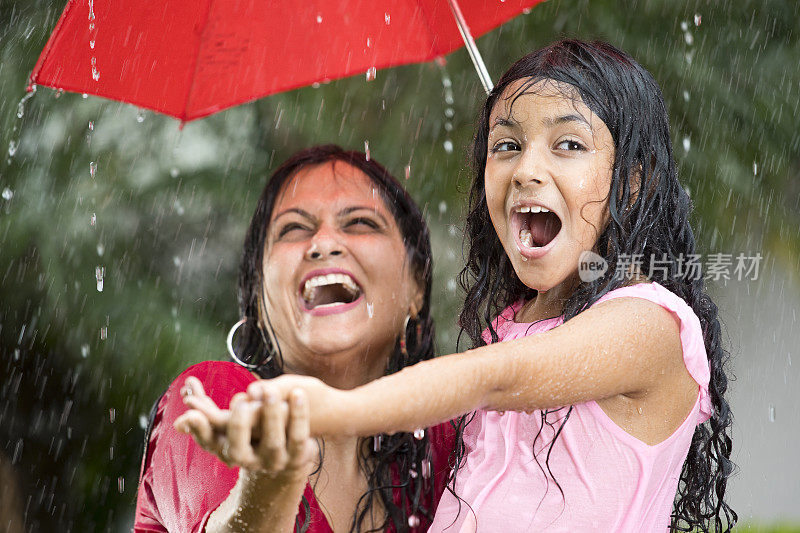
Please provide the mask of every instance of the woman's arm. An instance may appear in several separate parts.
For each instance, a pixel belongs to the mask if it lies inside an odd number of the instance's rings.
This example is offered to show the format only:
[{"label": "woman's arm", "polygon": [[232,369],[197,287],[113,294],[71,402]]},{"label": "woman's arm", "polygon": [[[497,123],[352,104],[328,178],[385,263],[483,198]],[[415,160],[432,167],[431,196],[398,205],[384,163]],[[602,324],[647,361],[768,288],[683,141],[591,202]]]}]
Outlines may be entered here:
[{"label": "woman's arm", "polygon": [[306,389],[311,403],[311,431],[313,435],[342,434],[368,435],[426,427],[477,409],[530,411],[601,399],[624,393],[630,394],[649,391],[665,373],[683,364],[678,321],[670,312],[657,304],[640,298],[618,298],[592,307],[561,326],[549,331],[510,341],[497,343],[464,352],[423,362],[350,391],[334,390],[311,378],[282,377],[275,380],[257,381],[250,385],[248,392],[277,388],[284,396],[297,387]]}]

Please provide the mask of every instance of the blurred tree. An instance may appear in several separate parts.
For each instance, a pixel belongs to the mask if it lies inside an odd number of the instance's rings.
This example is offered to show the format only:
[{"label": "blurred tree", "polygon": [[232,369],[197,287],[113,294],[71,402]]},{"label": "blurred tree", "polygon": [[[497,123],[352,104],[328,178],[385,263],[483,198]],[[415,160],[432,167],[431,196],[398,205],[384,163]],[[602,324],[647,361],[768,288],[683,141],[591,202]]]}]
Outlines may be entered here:
[{"label": "blurred tree", "polygon": [[[423,64],[378,72],[375,82],[356,77],[266,98],[190,124],[182,132],[175,121],[120,104],[42,89],[17,113],[26,78],[64,6],[61,0],[0,0],[0,127],[3,150],[0,177],[0,453],[10,458],[21,482],[27,530],[123,530],[132,517],[145,416],[154,400],[181,368],[199,360],[224,357],[224,334],[236,319],[235,278],[240,242],[266,175],[293,151],[318,142],[335,142],[350,148],[366,149],[405,181],[410,191],[426,208],[433,231],[437,265],[437,313],[441,350],[454,350],[459,297],[452,279],[459,266],[464,193],[470,177],[464,162],[481,91],[465,51],[449,55],[447,65]],[[630,52],[655,74],[667,98],[682,178],[697,205],[696,221],[703,250],[761,252],[798,270],[800,200],[798,174],[800,135],[797,130],[798,3],[788,0],[756,2],[551,0],[478,41],[495,78],[519,56],[562,35],[606,39]]]}]

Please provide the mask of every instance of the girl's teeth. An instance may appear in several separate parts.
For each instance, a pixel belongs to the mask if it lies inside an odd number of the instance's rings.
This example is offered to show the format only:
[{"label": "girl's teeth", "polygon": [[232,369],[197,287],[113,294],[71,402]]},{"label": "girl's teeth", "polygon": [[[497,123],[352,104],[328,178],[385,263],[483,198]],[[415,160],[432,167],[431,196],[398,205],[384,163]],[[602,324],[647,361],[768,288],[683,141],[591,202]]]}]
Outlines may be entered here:
[{"label": "girl's teeth", "polygon": [[527,247],[532,247],[533,245],[531,231],[524,229],[522,229],[519,234],[520,240],[523,245]]}]

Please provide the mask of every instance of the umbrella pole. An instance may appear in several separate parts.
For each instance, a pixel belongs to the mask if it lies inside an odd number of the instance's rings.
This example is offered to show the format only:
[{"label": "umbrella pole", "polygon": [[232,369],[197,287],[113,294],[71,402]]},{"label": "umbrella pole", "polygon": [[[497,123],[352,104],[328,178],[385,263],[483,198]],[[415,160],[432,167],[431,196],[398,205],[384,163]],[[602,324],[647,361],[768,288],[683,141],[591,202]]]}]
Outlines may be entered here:
[{"label": "umbrella pole", "polygon": [[478,74],[480,80],[487,94],[490,93],[494,85],[488,72],[478,49],[458,4],[457,0],[448,0],[451,9],[468,52]]}]

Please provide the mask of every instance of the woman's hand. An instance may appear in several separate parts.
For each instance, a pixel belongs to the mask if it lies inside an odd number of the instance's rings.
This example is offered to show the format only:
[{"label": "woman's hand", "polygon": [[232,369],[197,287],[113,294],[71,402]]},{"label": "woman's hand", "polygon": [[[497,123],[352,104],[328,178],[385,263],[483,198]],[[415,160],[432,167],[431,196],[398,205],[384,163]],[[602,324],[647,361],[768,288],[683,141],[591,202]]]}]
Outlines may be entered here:
[{"label": "woman's hand", "polygon": [[318,453],[316,442],[310,438],[310,426],[309,403],[303,388],[292,389],[283,394],[275,387],[258,387],[258,394],[238,393],[232,398],[229,410],[222,410],[206,394],[199,380],[189,376],[181,393],[189,410],[178,418],[174,425],[177,430],[191,435],[198,444],[227,464],[243,468],[252,473],[265,474],[270,477],[306,478],[310,473]]}]

